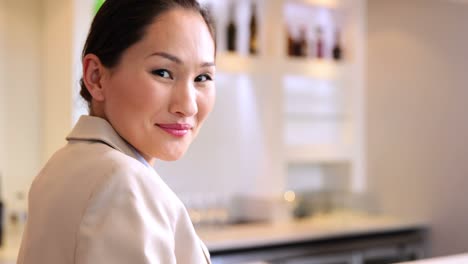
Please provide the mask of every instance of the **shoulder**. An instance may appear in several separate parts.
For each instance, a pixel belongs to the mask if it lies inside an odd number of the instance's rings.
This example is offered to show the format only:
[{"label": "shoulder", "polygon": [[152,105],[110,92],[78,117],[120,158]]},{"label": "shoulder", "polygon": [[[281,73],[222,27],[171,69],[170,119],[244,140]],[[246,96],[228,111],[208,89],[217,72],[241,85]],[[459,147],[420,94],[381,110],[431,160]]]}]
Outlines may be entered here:
[{"label": "shoulder", "polygon": [[180,215],[180,206],[174,206],[176,202],[156,173],[136,160],[122,153],[117,152],[111,154],[105,159],[107,172],[98,185],[96,185],[84,211],[76,233],[76,251],[75,255],[76,263],[101,263],[105,262],[118,263],[175,263],[173,254],[175,246],[174,235],[176,231],[176,224]]},{"label": "shoulder", "polygon": [[154,170],[147,167],[139,161],[119,151],[114,150],[109,152],[103,153],[99,166],[95,166],[98,170],[102,170],[100,174],[101,180],[94,186],[93,191],[88,203],[88,207],[102,207],[115,205],[117,203],[124,203],[128,209],[146,210],[151,214],[162,214],[173,220],[177,219],[183,207],[182,203]]},{"label": "shoulder", "polygon": [[[147,167],[136,159],[101,142],[86,141],[68,144],[53,155],[39,174],[34,180],[32,189],[41,192],[46,189],[57,188],[57,192],[68,192],[67,197],[82,197],[85,207],[97,201],[104,203],[108,202],[120,195],[124,194],[133,196],[135,201],[155,204],[170,203],[174,206],[180,207],[174,194],[153,169]],[[66,191],[63,186],[67,186]]]},{"label": "shoulder", "polygon": [[[62,182],[67,183],[67,186],[79,185],[85,185],[87,189],[94,189],[105,182],[112,180],[130,180],[132,176],[144,174],[143,165],[133,158],[103,143],[90,141],[70,143],[59,150],[51,157],[33,181],[33,185],[42,185],[46,183],[51,184],[54,182]],[[130,177],[122,177],[126,175]]]}]

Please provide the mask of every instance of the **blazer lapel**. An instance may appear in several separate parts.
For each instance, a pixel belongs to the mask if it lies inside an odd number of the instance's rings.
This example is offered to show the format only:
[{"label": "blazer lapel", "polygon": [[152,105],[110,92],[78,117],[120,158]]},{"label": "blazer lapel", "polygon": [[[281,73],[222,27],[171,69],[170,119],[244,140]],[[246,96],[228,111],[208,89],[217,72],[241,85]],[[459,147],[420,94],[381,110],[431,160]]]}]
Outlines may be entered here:
[{"label": "blazer lapel", "polygon": [[102,118],[93,116],[84,115],[80,117],[80,118],[74,128],[66,138],[66,140],[70,141],[77,140],[92,141],[96,141],[101,142],[108,145],[113,148],[130,156],[134,158],[137,158],[135,154],[131,148],[128,144],[114,129],[108,121]]}]

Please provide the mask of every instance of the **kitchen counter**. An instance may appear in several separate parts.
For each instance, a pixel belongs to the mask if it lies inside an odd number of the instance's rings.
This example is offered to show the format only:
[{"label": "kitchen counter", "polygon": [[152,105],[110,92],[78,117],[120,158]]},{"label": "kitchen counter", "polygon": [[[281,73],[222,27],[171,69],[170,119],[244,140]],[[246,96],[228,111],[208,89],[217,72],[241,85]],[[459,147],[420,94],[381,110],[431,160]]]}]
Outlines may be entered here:
[{"label": "kitchen counter", "polygon": [[423,229],[427,228],[427,224],[421,221],[408,221],[386,216],[378,216],[365,214],[340,212],[333,214],[321,215],[299,220],[274,223],[260,223],[231,225],[220,227],[197,228],[197,232],[210,251],[230,250],[234,249],[254,247],[258,245],[271,245],[298,242],[306,240],[316,240],[333,238],[338,237],[355,236],[412,229]]},{"label": "kitchen counter", "polygon": [[320,215],[305,219],[270,223],[243,224],[214,227],[197,227],[197,232],[208,248],[212,256],[213,263],[234,264],[245,263],[362,263],[393,263],[398,261],[419,259],[425,256],[425,234],[428,227],[426,223],[421,221],[408,221],[391,217],[347,212],[337,212],[332,214]]}]

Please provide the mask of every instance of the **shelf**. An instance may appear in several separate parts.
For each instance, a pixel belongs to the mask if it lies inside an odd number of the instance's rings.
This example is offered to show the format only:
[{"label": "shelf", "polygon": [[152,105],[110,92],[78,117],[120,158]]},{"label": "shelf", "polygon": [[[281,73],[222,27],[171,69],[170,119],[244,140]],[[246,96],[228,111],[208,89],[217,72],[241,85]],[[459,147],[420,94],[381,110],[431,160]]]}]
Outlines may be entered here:
[{"label": "shelf", "polygon": [[297,75],[310,77],[315,79],[328,80],[332,80],[337,79],[344,75],[341,73],[346,70],[346,65],[341,62],[337,62],[330,60],[322,60],[303,58],[286,58],[281,61],[282,68],[286,74],[293,75]]},{"label": "shelf", "polygon": [[285,112],[285,118],[289,119],[298,120],[319,121],[328,121],[343,122],[348,121],[350,120],[350,116],[349,114],[339,113],[321,113],[303,112],[299,112],[287,111],[289,112]]},{"label": "shelf", "polygon": [[[203,0],[214,4],[213,8],[218,11],[217,27],[223,31],[218,36],[219,49],[217,53],[217,61],[218,85],[231,89],[223,89],[225,101],[239,95],[228,110],[239,116],[239,126],[249,126],[259,134],[275,131],[263,141],[252,142],[249,138],[249,153],[242,152],[242,161],[261,156],[271,160],[269,171],[285,178],[281,181],[273,182],[266,177],[260,181],[263,190],[267,190],[263,186],[274,188],[290,180],[289,176],[300,178],[301,182],[312,182],[326,175],[332,176],[310,188],[320,188],[335,178],[345,179],[351,188],[362,185],[364,153],[362,147],[362,123],[364,110],[361,106],[363,99],[363,55],[365,55],[365,30],[364,3],[360,0],[292,0],[264,1],[257,2],[258,37],[260,52],[256,55],[248,55],[249,26],[248,22],[251,14],[251,1],[235,1],[235,20],[237,28],[236,44],[239,52],[226,52],[226,30],[232,6],[231,1]],[[289,56],[291,39],[300,42],[301,47],[294,47],[295,53],[308,54],[310,57],[301,57]],[[342,49],[342,60],[333,60],[333,46],[338,42]],[[322,39],[323,59],[318,59],[318,43],[318,38]],[[259,171],[255,163],[249,164],[250,171]],[[250,135],[245,133],[238,137]],[[257,123],[248,124],[252,120]],[[306,46],[302,40],[306,39]]]},{"label": "shelf", "polygon": [[338,8],[341,6],[343,1],[337,0],[284,0],[284,2],[292,2],[310,5],[317,6],[323,8],[337,9]]},{"label": "shelf", "polygon": [[349,147],[336,145],[299,145],[287,146],[286,151],[286,158],[289,163],[331,163],[346,162],[350,162],[352,157],[350,153]]},{"label": "shelf", "polygon": [[216,60],[216,67],[218,72],[221,72],[235,74],[258,74],[267,73],[272,68],[267,64],[274,62],[271,60],[269,61],[265,59],[258,56],[244,56],[234,53],[218,53]]},{"label": "shelf", "polygon": [[329,80],[340,78],[347,69],[346,63],[329,60],[317,60],[305,58],[279,58],[256,56],[244,56],[233,53],[219,53],[217,56],[217,68],[218,72],[237,74],[275,74],[304,76],[316,79]]}]

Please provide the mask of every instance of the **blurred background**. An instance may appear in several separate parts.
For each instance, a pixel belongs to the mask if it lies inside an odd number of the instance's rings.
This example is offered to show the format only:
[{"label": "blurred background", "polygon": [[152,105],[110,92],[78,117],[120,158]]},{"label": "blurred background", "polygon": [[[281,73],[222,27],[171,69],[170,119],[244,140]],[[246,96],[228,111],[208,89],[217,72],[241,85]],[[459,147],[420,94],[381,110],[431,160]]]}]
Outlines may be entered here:
[{"label": "blurred background", "polygon": [[[468,144],[464,138],[468,133],[468,118],[465,112],[468,98],[468,31],[468,0],[205,0],[200,2],[214,15],[217,35],[217,103],[203,130],[183,160],[171,163],[157,162],[155,169],[187,206],[195,225],[202,227],[215,223],[225,225],[242,222],[302,219],[339,211],[380,215],[419,221],[418,227],[429,231],[423,242],[424,256],[439,256],[468,252],[468,204],[465,196],[468,189]],[[80,115],[87,113],[87,106],[79,97],[78,81],[81,76],[81,50],[92,18],[101,1],[89,0],[0,0],[0,157],[1,195],[4,205],[4,225],[24,219],[27,206],[27,193],[32,180],[54,151],[65,144],[65,137]],[[307,261],[286,263],[316,263]]]}]

